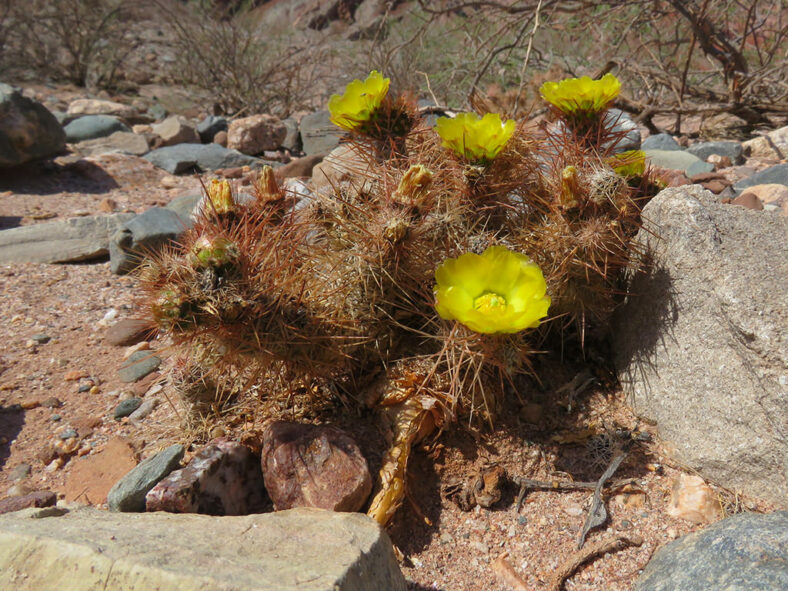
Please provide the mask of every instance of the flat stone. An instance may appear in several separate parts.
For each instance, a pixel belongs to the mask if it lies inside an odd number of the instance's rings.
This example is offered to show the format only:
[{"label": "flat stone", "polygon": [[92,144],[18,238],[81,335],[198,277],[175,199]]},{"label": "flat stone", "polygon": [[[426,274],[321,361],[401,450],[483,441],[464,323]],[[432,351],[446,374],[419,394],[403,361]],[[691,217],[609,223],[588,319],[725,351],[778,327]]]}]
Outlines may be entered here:
[{"label": "flat stone", "polygon": [[66,140],[71,143],[75,143],[93,139],[106,137],[118,131],[127,132],[131,132],[131,129],[116,117],[105,115],[90,115],[75,119],[65,126]]},{"label": "flat stone", "polygon": [[145,495],[157,484],[179,466],[184,454],[184,447],[177,443],[148,458],[135,467],[113,485],[107,496],[108,507],[111,511],[128,512],[145,512]]},{"label": "flat stone", "polygon": [[172,174],[196,172],[205,172],[223,168],[229,168],[248,165],[252,166],[261,163],[258,159],[241,153],[235,150],[230,150],[215,143],[210,144],[180,144],[157,149],[146,154],[144,158],[156,166],[163,169]]},{"label": "flat stone", "polygon": [[326,110],[322,110],[317,112],[309,114],[303,117],[299,125],[301,138],[303,146],[303,150],[306,155],[323,154],[328,154],[338,146],[341,138],[344,136],[344,132],[330,121],[330,113]]},{"label": "flat stone", "polygon": [[57,495],[50,491],[38,491],[23,495],[10,497],[0,500],[0,514],[9,513],[29,508],[35,508],[50,507],[55,505],[57,501]]},{"label": "flat stone", "polygon": [[138,266],[146,256],[161,250],[164,246],[174,241],[193,224],[189,218],[182,218],[172,209],[153,207],[129,221],[112,235],[109,246],[110,260],[110,270],[116,274],[124,274],[130,272]]},{"label": "flat stone", "polygon": [[156,331],[150,320],[135,318],[127,318],[119,321],[115,324],[109,327],[105,335],[105,339],[108,344],[114,346],[129,346],[134,345],[151,338]]},{"label": "flat stone", "polygon": [[672,135],[665,133],[652,135],[643,140],[641,148],[644,150],[665,150],[670,151],[681,150],[681,147]]},{"label": "flat stone", "polygon": [[240,515],[262,512],[265,507],[265,488],[259,461],[245,445],[226,439],[218,439],[213,441],[196,455],[187,466],[171,473],[146,494],[146,510],[180,513],[197,513],[213,515]]},{"label": "flat stone", "polygon": [[359,511],[363,506],[372,490],[372,482],[367,463],[353,439],[339,429],[332,427],[283,422],[275,422],[269,426],[263,434],[262,465],[266,487],[277,510],[306,506],[328,509],[335,511]]},{"label": "flat stone", "polygon": [[77,99],[70,102],[67,111],[67,115],[70,119],[87,115],[106,115],[118,117],[122,119],[129,118],[134,118],[137,114],[136,109],[128,105],[112,101],[99,99]]},{"label": "flat stone", "polygon": [[157,369],[161,363],[160,358],[154,355],[149,351],[138,351],[133,353],[118,371],[118,375],[121,381],[125,383],[129,383],[136,382]]},{"label": "flat stone", "polygon": [[145,136],[125,131],[117,131],[105,137],[81,141],[73,147],[75,151],[84,156],[91,156],[114,153],[141,156],[149,152],[149,147],[148,142]]},{"label": "flat stone", "polygon": [[788,419],[784,381],[788,358],[785,327],[788,323],[788,275],[778,269],[784,265],[788,218],[718,203],[717,198],[697,185],[662,190],[643,210],[643,226],[633,243],[652,262],[634,273],[626,303],[617,311],[612,332],[614,359],[621,384],[638,416],[657,422],[660,437],[668,442],[673,456],[681,463],[720,485],[788,507],[788,444],[784,435]]},{"label": "flat stone", "polygon": [[733,187],[737,194],[742,192],[745,189],[753,186],[767,184],[779,184],[788,186],[788,163],[776,165],[755,173],[749,177],[736,182]]},{"label": "flat stone", "polygon": [[784,511],[765,515],[744,513],[732,516],[701,531],[684,536],[659,549],[646,566],[633,587],[633,591],[774,591],[788,588],[788,512]]},{"label": "flat stone", "polygon": [[88,507],[70,511],[59,517],[35,518],[42,510],[32,509],[0,517],[0,588],[18,591],[39,591],[53,589],[62,591],[129,590],[190,591],[406,591],[406,582],[398,567],[390,540],[383,530],[366,516],[306,509],[270,514],[221,518],[190,514],[145,513],[137,514],[103,512]]},{"label": "flat stone", "polygon": [[713,155],[725,156],[729,158],[732,163],[739,164],[743,162],[742,155],[743,151],[741,143],[734,141],[716,141],[714,142],[702,142],[694,144],[687,148],[687,152],[695,155],[702,160],[706,161],[709,156]]},{"label": "flat stone", "polygon": [[116,482],[137,465],[136,455],[129,442],[122,438],[113,436],[101,450],[84,457],[72,459],[69,464],[69,471],[66,477],[65,488],[65,501],[70,502],[78,502],[94,505],[106,503],[108,493]]},{"label": "flat stone", "polygon": [[55,116],[40,103],[24,96],[20,89],[0,82],[0,168],[20,165],[33,160],[55,156],[62,152],[65,146],[65,133]]},{"label": "flat stone", "polygon": [[136,216],[132,214],[119,214],[99,216],[89,216],[19,227],[0,231],[0,264],[28,262],[41,263],[60,263],[77,262],[108,257],[110,237],[124,224]]},{"label": "flat stone", "polygon": [[122,401],[117,405],[114,411],[113,416],[115,420],[119,420],[132,414],[142,403],[142,399],[138,397],[133,397]]}]

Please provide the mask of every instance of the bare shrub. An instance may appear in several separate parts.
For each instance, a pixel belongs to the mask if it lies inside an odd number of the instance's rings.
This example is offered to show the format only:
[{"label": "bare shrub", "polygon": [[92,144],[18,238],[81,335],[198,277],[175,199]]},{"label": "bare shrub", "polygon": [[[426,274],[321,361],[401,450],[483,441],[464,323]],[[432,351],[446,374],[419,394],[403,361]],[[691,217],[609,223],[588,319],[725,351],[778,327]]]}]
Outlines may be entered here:
[{"label": "bare shrub", "polygon": [[110,87],[116,80],[119,66],[135,46],[135,42],[126,36],[130,4],[121,0],[7,0],[0,12],[0,70],[16,78],[35,76],[68,81],[80,86],[99,87]]},{"label": "bare shrub", "polygon": [[170,76],[177,83],[202,89],[212,97],[218,111],[231,114],[265,112],[285,116],[297,109],[309,107],[320,93],[320,81],[327,76],[326,57],[330,52],[327,46],[320,42],[319,32],[309,31],[309,40],[300,37],[304,34],[294,30],[277,32],[257,31],[247,8],[237,8],[232,16],[224,7],[192,5],[187,6],[167,5],[157,2],[172,35],[176,58]]}]

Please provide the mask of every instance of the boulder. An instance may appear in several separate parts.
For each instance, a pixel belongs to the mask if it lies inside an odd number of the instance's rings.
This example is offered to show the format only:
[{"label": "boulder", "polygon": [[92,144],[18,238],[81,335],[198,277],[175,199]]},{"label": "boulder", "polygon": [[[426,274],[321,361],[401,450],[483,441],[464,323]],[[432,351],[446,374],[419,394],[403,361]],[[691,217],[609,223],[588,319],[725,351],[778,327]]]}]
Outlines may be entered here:
[{"label": "boulder", "polygon": [[227,146],[230,149],[234,149],[245,154],[254,155],[262,154],[265,150],[276,150],[281,146],[287,134],[287,128],[279,118],[265,114],[259,114],[234,120],[229,123]]},{"label": "boulder", "polygon": [[230,150],[214,143],[212,144],[182,144],[156,149],[145,155],[146,160],[172,174],[198,171],[203,172],[224,168],[229,168],[247,165],[255,165],[261,162],[257,159],[234,150]]},{"label": "boulder", "polygon": [[690,146],[686,151],[705,161],[712,155],[716,155],[728,157],[733,164],[740,164],[743,160],[742,155],[743,151],[742,146],[739,142],[733,141],[716,141],[712,142],[701,142]]},{"label": "boulder", "polygon": [[778,184],[788,186],[788,163],[784,163],[769,167],[735,183],[733,187],[737,194],[750,187],[766,184]]},{"label": "boulder", "polygon": [[788,512],[783,511],[765,515],[755,514],[737,514],[698,532],[686,535],[659,549],[650,560],[633,586],[633,591],[774,591],[788,588]]},{"label": "boulder", "polygon": [[742,144],[744,155],[748,157],[782,160],[788,158],[788,125],[770,132],[764,136],[760,136],[746,141]]},{"label": "boulder", "polygon": [[633,276],[626,303],[617,312],[612,333],[615,361],[620,381],[637,414],[657,423],[661,437],[668,442],[675,458],[704,477],[727,487],[788,506],[788,406],[785,390],[788,367],[788,312],[785,237],[788,233],[788,218],[715,202],[714,196],[696,185],[663,190],[643,210],[643,227],[635,238],[635,246],[645,253],[641,268]]},{"label": "boulder", "polygon": [[130,272],[139,265],[145,255],[156,252],[166,245],[176,240],[185,230],[191,226],[191,221],[187,218],[182,218],[174,210],[158,207],[154,207],[131,219],[112,235],[109,246],[110,262],[110,270],[116,274],[124,274]]},{"label": "boulder", "polygon": [[84,141],[81,141],[73,147],[73,150],[84,156],[91,156],[112,153],[117,153],[138,156],[142,156],[149,151],[149,147],[148,142],[144,135],[123,131],[117,131],[108,136]]},{"label": "boulder", "polygon": [[287,130],[286,136],[282,142],[281,147],[293,152],[299,152],[302,148],[298,122],[294,118],[290,117],[282,121]]},{"label": "boulder", "polygon": [[202,143],[212,143],[216,134],[222,131],[227,131],[228,127],[228,120],[224,117],[209,115],[197,124],[196,130]]},{"label": "boulder", "polygon": [[66,263],[97,259],[107,257],[109,253],[110,237],[127,222],[136,216],[132,213],[123,213],[110,215],[81,217],[8,229],[0,232],[0,264],[25,262],[44,263]]},{"label": "boulder", "polygon": [[32,160],[55,156],[63,150],[65,145],[65,133],[56,118],[42,104],[23,96],[19,89],[0,82],[0,168],[20,165]]},{"label": "boulder", "polygon": [[371,186],[370,178],[371,174],[369,163],[356,147],[350,144],[343,144],[338,146],[319,163],[312,168],[313,190],[318,193],[330,194],[342,184],[356,192],[364,192],[369,190]]},{"label": "boulder", "polygon": [[65,126],[66,138],[68,142],[73,143],[99,138],[103,138],[120,131],[125,132],[131,132],[130,128],[119,119],[115,117],[106,115],[91,115],[77,118],[72,121]]},{"label": "boulder", "polygon": [[175,444],[146,459],[135,467],[113,485],[107,496],[107,500],[110,511],[123,512],[145,512],[145,495],[157,484],[179,466],[184,454],[183,445]]},{"label": "boulder", "polygon": [[179,513],[197,513],[213,515],[243,515],[262,512],[266,505],[265,490],[259,461],[245,445],[226,439],[216,439],[203,449],[183,468],[171,473],[146,494],[146,510]]},{"label": "boulder", "polygon": [[68,104],[67,117],[70,120],[87,115],[107,115],[116,117],[127,120],[131,120],[138,116],[137,110],[128,105],[108,100],[92,99],[77,99]]},{"label": "boulder", "polygon": [[66,591],[120,590],[203,591],[405,591],[407,587],[388,536],[377,524],[364,515],[335,513],[313,509],[302,509],[270,514],[220,518],[191,514],[143,513],[112,513],[86,507],[69,511],[60,508],[30,509],[0,517],[0,588],[17,591],[61,590]]},{"label": "boulder", "polygon": [[644,150],[648,161],[652,166],[680,171],[689,177],[704,172],[711,172],[715,169],[713,165],[702,161],[701,159],[694,155],[682,150],[657,150],[650,149]]},{"label": "boulder", "polygon": [[335,427],[282,422],[274,422],[263,433],[262,466],[266,487],[277,511],[299,507],[314,507],[338,511],[357,511],[362,508],[372,489],[372,482],[367,463],[355,442],[345,433]]},{"label": "boulder", "polygon": [[194,144],[200,142],[200,138],[194,126],[185,118],[177,115],[172,115],[161,122],[152,126],[152,131],[162,139],[161,146],[173,146],[179,144]]},{"label": "boulder", "polygon": [[637,125],[627,113],[615,108],[611,108],[605,114],[604,119],[606,126],[611,126],[614,134],[620,134],[618,138],[606,143],[605,147],[613,146],[615,152],[620,152],[640,149],[641,145],[641,134]]},{"label": "boulder", "polygon": [[306,155],[327,154],[336,148],[340,144],[340,139],[344,136],[344,132],[330,121],[330,113],[326,109],[306,115],[302,118],[299,126],[300,130],[300,134],[303,146],[303,150]]},{"label": "boulder", "polygon": [[643,150],[661,150],[670,151],[681,150],[681,147],[672,135],[665,133],[660,133],[648,137],[643,141],[641,146]]}]

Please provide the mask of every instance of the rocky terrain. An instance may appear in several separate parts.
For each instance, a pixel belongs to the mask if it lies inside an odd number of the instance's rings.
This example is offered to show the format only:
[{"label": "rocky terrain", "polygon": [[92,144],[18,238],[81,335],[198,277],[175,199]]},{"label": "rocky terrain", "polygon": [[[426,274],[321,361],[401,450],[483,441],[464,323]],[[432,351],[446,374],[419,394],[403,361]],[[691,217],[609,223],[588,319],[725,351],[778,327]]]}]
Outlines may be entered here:
[{"label": "rocky terrain", "polygon": [[[772,565],[786,560],[788,492],[785,391],[788,384],[785,238],[788,214],[788,126],[770,130],[742,141],[713,141],[694,133],[691,121],[684,124],[685,135],[653,134],[621,116],[632,148],[641,147],[668,188],[647,206],[639,239],[656,264],[634,276],[630,298],[617,314],[610,351],[543,355],[537,362],[552,370],[530,400],[510,400],[494,432],[460,426],[420,447],[409,468],[408,499],[388,531],[409,589],[461,590],[534,589],[617,590],[696,589],[701,576],[749,589],[774,589],[788,582],[788,572]],[[214,178],[229,178],[242,194],[260,165],[270,164],[295,199],[307,198],[313,189],[347,174],[339,133],[322,110],[281,119],[266,112],[233,118],[173,112],[120,97],[82,96],[70,88],[0,86],[0,299],[0,512],[55,505],[75,513],[81,505],[120,511],[116,528],[123,528],[123,512],[152,510],[215,515],[242,515],[303,506],[362,512],[380,461],[385,434],[355,417],[339,431],[271,424],[250,412],[198,422],[172,384],[177,360],[166,337],[151,334],[139,321],[139,283],[132,271],[142,256],[178,239],[200,205],[202,186]],[[627,450],[603,496],[608,518],[590,533],[584,551],[576,543],[591,509],[591,495],[615,448]],[[769,555],[774,562],[744,567],[708,556],[703,536],[723,539],[747,556]],[[0,540],[16,527],[10,517],[0,523]]]}]

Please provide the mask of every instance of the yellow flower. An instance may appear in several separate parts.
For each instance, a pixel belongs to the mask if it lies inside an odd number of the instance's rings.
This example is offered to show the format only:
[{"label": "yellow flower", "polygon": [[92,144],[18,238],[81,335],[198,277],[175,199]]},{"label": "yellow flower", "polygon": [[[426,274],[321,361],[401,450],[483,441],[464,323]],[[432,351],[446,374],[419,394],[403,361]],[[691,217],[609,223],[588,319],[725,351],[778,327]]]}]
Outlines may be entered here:
[{"label": "yellow flower", "polygon": [[588,114],[595,114],[604,110],[619,94],[621,85],[619,80],[612,73],[607,73],[599,80],[593,80],[587,76],[580,78],[573,78],[565,79],[559,82],[545,82],[540,89],[542,97],[566,115],[581,113]]},{"label": "yellow flower", "polygon": [[546,283],[540,268],[526,256],[501,246],[490,246],[482,254],[466,253],[455,259],[447,259],[436,270],[435,307],[441,317],[448,320],[455,319],[473,331],[486,334],[519,332],[523,329],[537,327],[547,312],[552,300],[546,294]]},{"label": "yellow flower", "polygon": [[616,154],[607,161],[616,173],[626,178],[637,177],[643,176],[645,169],[645,164],[646,154],[641,150],[630,150]]},{"label": "yellow flower", "polygon": [[207,189],[208,195],[214,210],[217,214],[222,214],[227,213],[233,210],[235,203],[232,194],[232,190],[230,184],[227,180],[223,180],[213,179],[210,185]]},{"label": "yellow flower", "polygon": [[494,159],[505,146],[513,134],[516,125],[514,120],[502,121],[500,115],[489,113],[480,118],[475,113],[462,113],[453,118],[439,117],[436,124],[436,131],[443,141],[441,146],[451,149],[458,155],[472,162],[488,162]]},{"label": "yellow flower", "polygon": [[330,113],[330,120],[336,125],[349,131],[356,130],[372,117],[375,110],[380,106],[388,91],[390,82],[390,78],[384,78],[378,71],[372,71],[364,82],[357,79],[348,84],[343,95],[332,95],[329,100],[328,105]]}]

